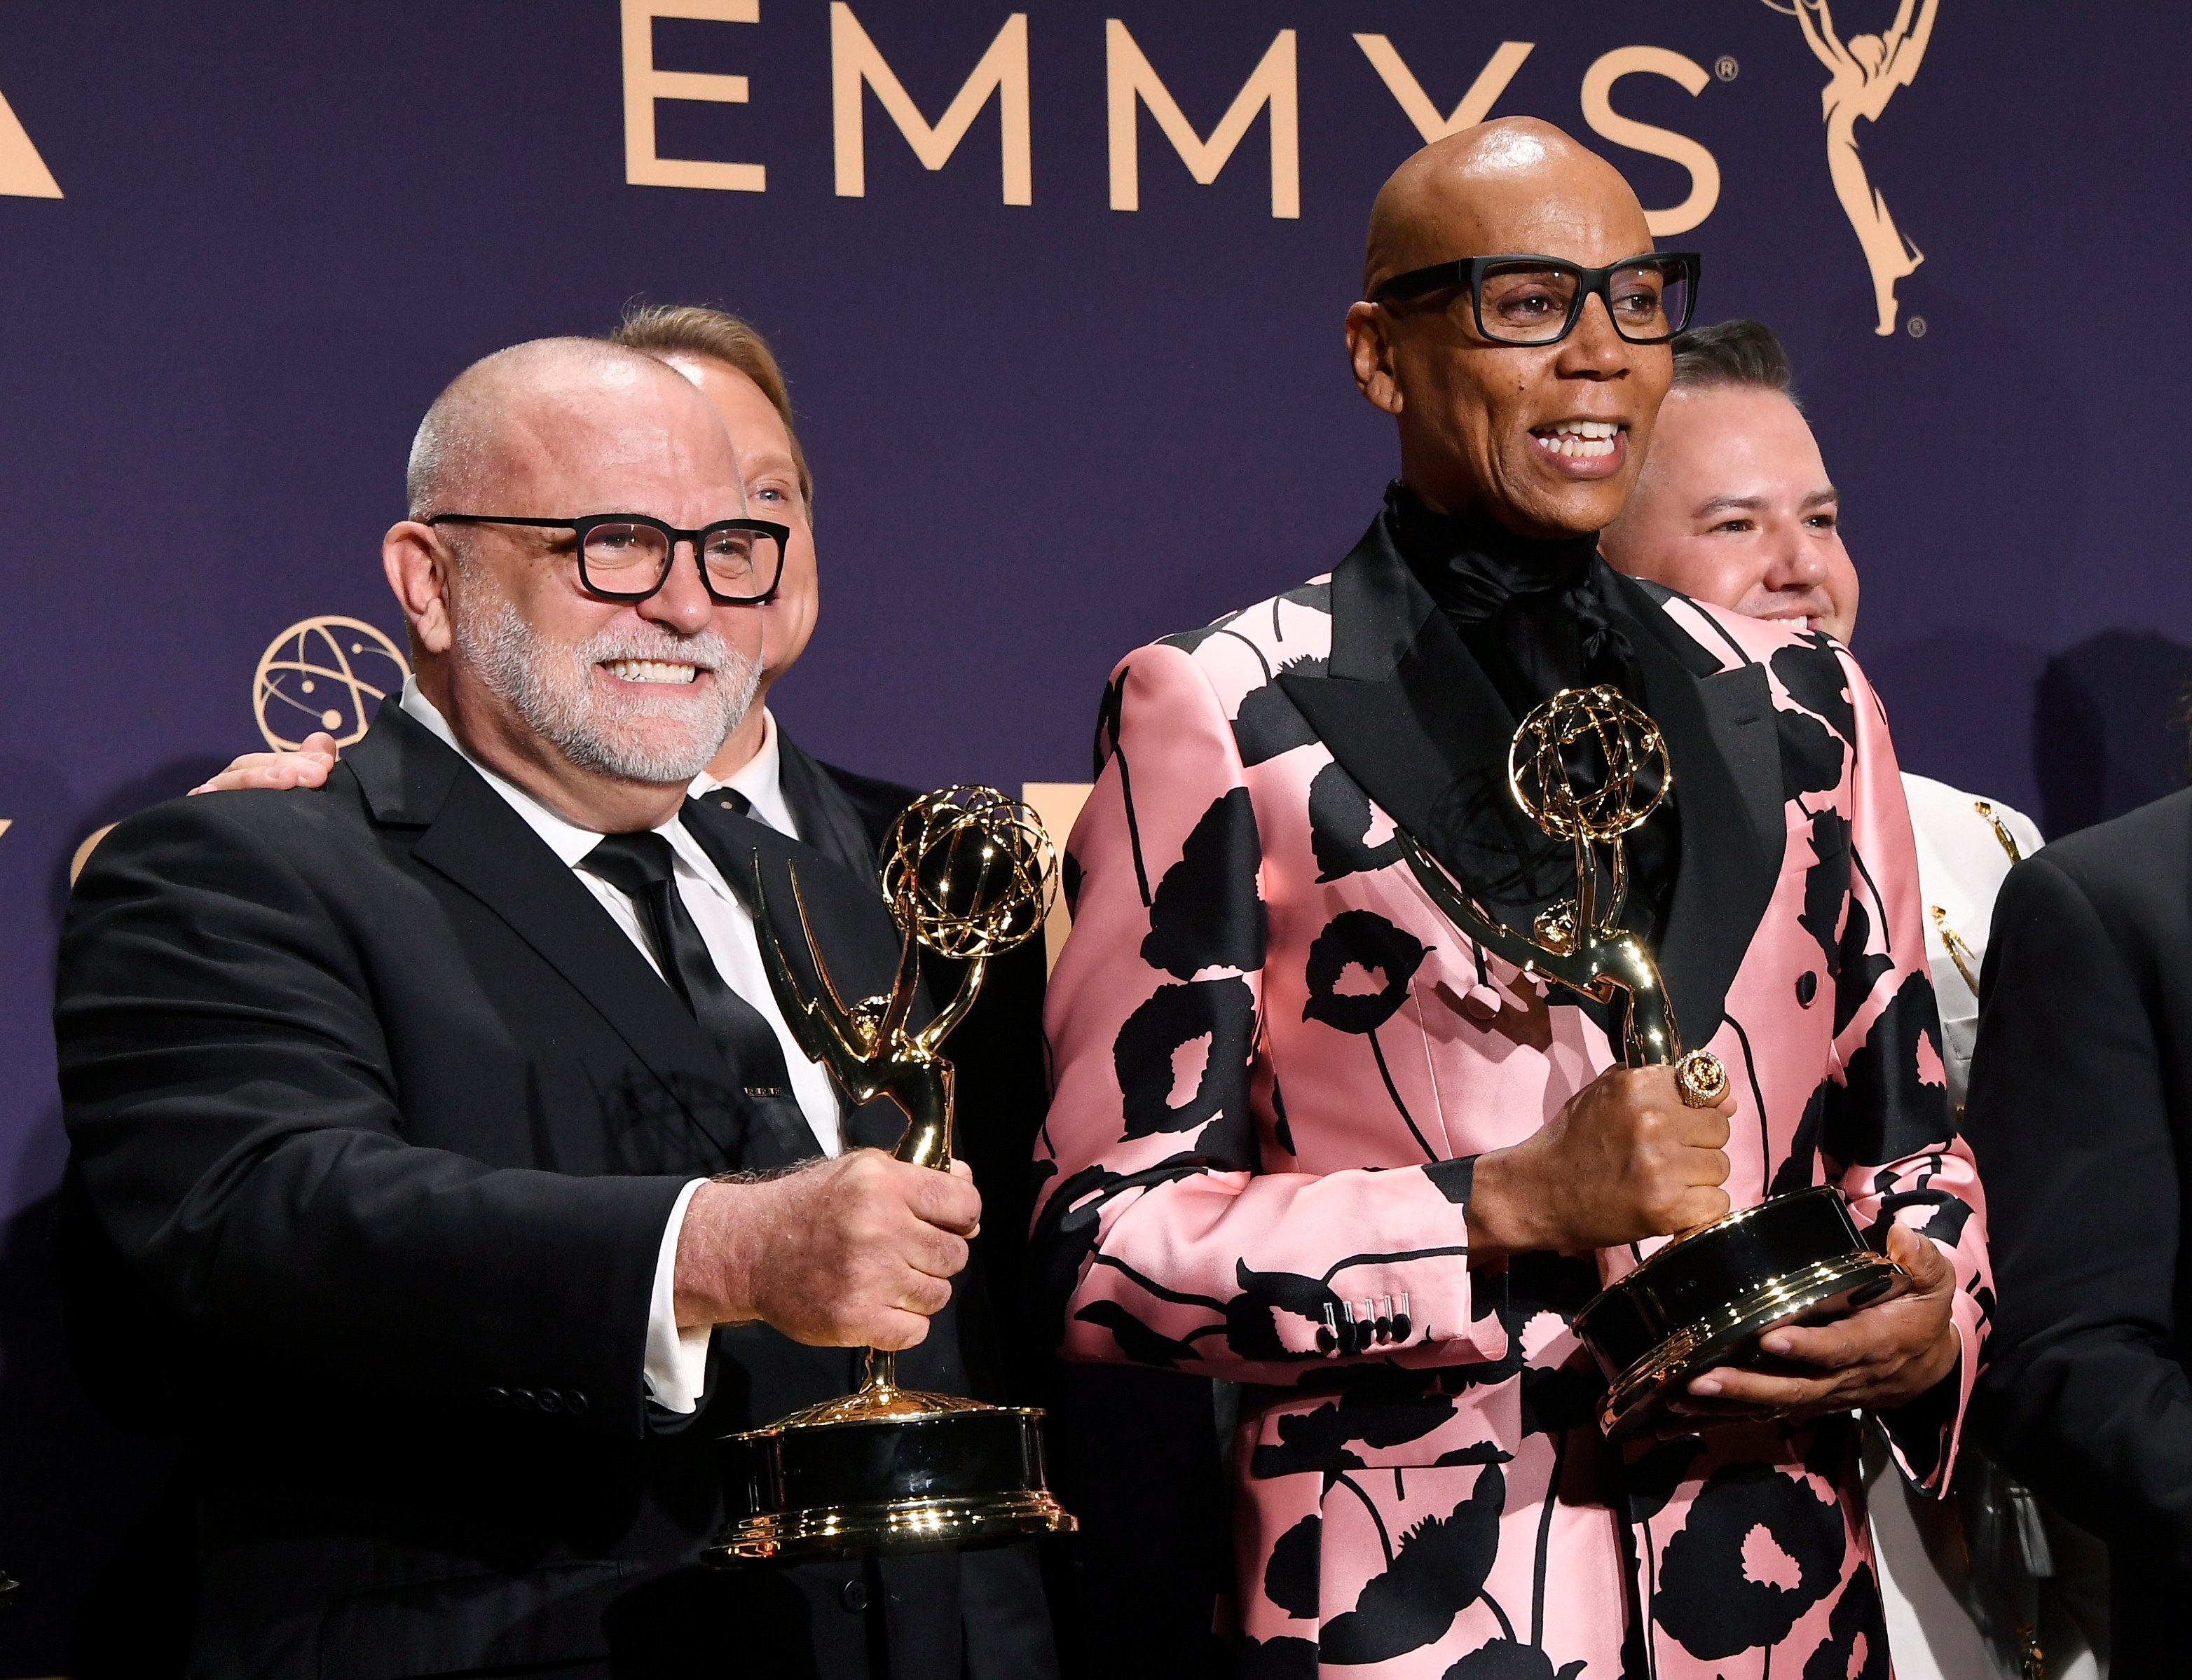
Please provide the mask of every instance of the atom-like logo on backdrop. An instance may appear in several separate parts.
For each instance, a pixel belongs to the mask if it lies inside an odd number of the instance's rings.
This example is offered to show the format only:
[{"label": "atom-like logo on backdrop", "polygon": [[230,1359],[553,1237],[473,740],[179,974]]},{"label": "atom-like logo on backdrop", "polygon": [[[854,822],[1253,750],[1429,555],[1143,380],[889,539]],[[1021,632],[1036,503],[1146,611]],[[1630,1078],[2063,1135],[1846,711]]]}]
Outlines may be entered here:
[{"label": "atom-like logo on backdrop", "polygon": [[302,620],[279,633],[262,655],[253,680],[253,706],[264,739],[276,750],[297,750],[311,733],[325,730],[342,748],[355,744],[370,727],[374,704],[400,688],[411,673],[402,651],[379,629],[353,618],[330,615]]},{"label": "atom-like logo on backdrop", "polygon": [[1877,122],[1897,88],[1909,86],[1925,55],[1937,15],[1939,0],[1901,0],[1893,23],[1884,35],[1858,33],[1845,40],[1838,34],[1828,0],[1761,0],[1770,9],[1796,19],[1807,43],[1830,75],[1822,97],[1830,175],[1842,208],[1862,247],[1873,281],[1880,337],[1894,333],[1898,317],[1897,283],[1923,263],[1923,253],[1898,228],[1880,190],[1871,183],[1855,135],[1858,119]]}]

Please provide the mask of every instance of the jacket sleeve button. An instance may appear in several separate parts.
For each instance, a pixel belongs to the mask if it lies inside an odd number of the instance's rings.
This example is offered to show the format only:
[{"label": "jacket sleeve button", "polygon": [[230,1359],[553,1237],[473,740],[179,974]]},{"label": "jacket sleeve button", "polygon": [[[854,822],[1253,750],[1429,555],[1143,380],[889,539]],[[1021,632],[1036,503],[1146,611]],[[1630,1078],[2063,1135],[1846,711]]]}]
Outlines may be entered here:
[{"label": "jacket sleeve button", "polygon": [[505,1387],[498,1386],[490,1386],[486,1391],[486,1402],[489,1408],[496,1409],[507,1409],[511,1400],[509,1392]]},{"label": "jacket sleeve button", "polygon": [[545,1414],[554,1414],[562,1410],[562,1397],[558,1391],[551,1388],[539,1391],[537,1398],[538,1408]]},{"label": "jacket sleeve button", "polygon": [[865,1580],[854,1579],[846,1582],[840,1590],[839,1601],[842,1609],[848,1613],[858,1614],[865,1612],[869,1604],[869,1593]]},{"label": "jacket sleeve button", "polygon": [[513,1388],[511,1392],[511,1398],[513,1408],[521,1411],[529,1411],[534,1409],[535,1397],[532,1390],[525,1388]]},{"label": "jacket sleeve button", "polygon": [[587,1413],[589,1404],[586,1396],[579,1390],[565,1391],[563,1397],[564,1408],[569,1415],[580,1417]]}]

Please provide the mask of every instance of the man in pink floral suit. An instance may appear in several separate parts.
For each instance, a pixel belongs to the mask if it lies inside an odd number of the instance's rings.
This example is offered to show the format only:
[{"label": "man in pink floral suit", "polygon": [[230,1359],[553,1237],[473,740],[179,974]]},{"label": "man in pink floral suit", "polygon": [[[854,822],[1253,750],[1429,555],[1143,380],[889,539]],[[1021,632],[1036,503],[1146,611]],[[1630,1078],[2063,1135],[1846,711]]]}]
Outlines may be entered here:
[{"label": "man in pink floral suit", "polygon": [[[1056,1091],[1038,1151],[1037,1285],[1067,1356],[1163,1366],[1244,1384],[1235,1447],[1237,1610],[1244,1675],[1451,1680],[1885,1677],[1889,1671],[1857,1472],[1855,1410],[1880,1415],[1914,1482],[1945,1488],[1992,1305],[1979,1184],[1946,1113],[1909,823],[1880,705],[1838,643],[1717,611],[1612,573],[1594,547],[1637,474],[1696,281],[1695,258],[1654,252],[1637,199],[1613,169],[1544,123],[1503,120],[1437,143],[1406,162],[1379,194],[1348,341],[1364,396],[1397,421],[1402,470],[1367,534],[1328,576],[1127,658],[1108,686],[1099,730],[1099,782],[1071,839],[1066,879],[1076,919],[1047,1004]],[[1617,1011],[1530,981],[1441,918],[1400,854],[1403,829],[1513,928],[1573,890],[1573,860],[1511,804],[1504,766],[1516,720],[1560,686],[1613,683],[1664,731],[1673,788],[1630,842],[1630,925],[1658,952],[1679,1026],[1727,1066],[1733,1091],[1716,1108],[1685,1107],[1667,1068],[1623,1069]],[[1595,1423],[1602,1383],[1567,1326],[1573,1311],[1659,1239],[1767,1195],[1824,1182],[1842,1185],[1863,1228],[1911,1274],[1906,1291],[1833,1325],[1772,1332],[1773,1370],[1712,1372],[1689,1385],[1675,1429],[1615,1449]]]}]

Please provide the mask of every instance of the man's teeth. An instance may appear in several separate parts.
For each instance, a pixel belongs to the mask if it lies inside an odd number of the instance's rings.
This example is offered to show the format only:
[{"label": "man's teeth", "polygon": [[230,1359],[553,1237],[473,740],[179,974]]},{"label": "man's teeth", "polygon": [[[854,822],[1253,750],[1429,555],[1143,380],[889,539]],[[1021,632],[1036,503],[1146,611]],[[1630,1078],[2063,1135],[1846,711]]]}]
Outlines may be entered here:
[{"label": "man's teeth", "polygon": [[697,675],[697,667],[689,664],[645,660],[624,659],[605,662],[603,668],[614,675],[627,681],[682,685],[693,683]]},{"label": "man's teeth", "polygon": [[1601,458],[1613,454],[1616,447],[1615,441],[1620,429],[1616,423],[1575,420],[1562,423],[1533,435],[1540,447],[1568,458],[1583,459]]}]

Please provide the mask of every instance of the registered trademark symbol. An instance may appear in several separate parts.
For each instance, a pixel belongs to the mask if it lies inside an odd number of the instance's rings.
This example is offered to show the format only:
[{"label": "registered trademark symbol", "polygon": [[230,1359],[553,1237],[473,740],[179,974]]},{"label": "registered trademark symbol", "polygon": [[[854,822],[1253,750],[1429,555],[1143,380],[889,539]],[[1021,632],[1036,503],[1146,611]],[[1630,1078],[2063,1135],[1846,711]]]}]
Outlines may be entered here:
[{"label": "registered trademark symbol", "polygon": [[1724,54],[1718,58],[1715,65],[1715,73],[1721,82],[1732,82],[1737,78],[1739,69],[1738,60],[1732,55]]},{"label": "registered trademark symbol", "polygon": [[1915,314],[1908,317],[1905,325],[1906,333],[1914,339],[1925,337],[1929,327],[1924,316]]}]

